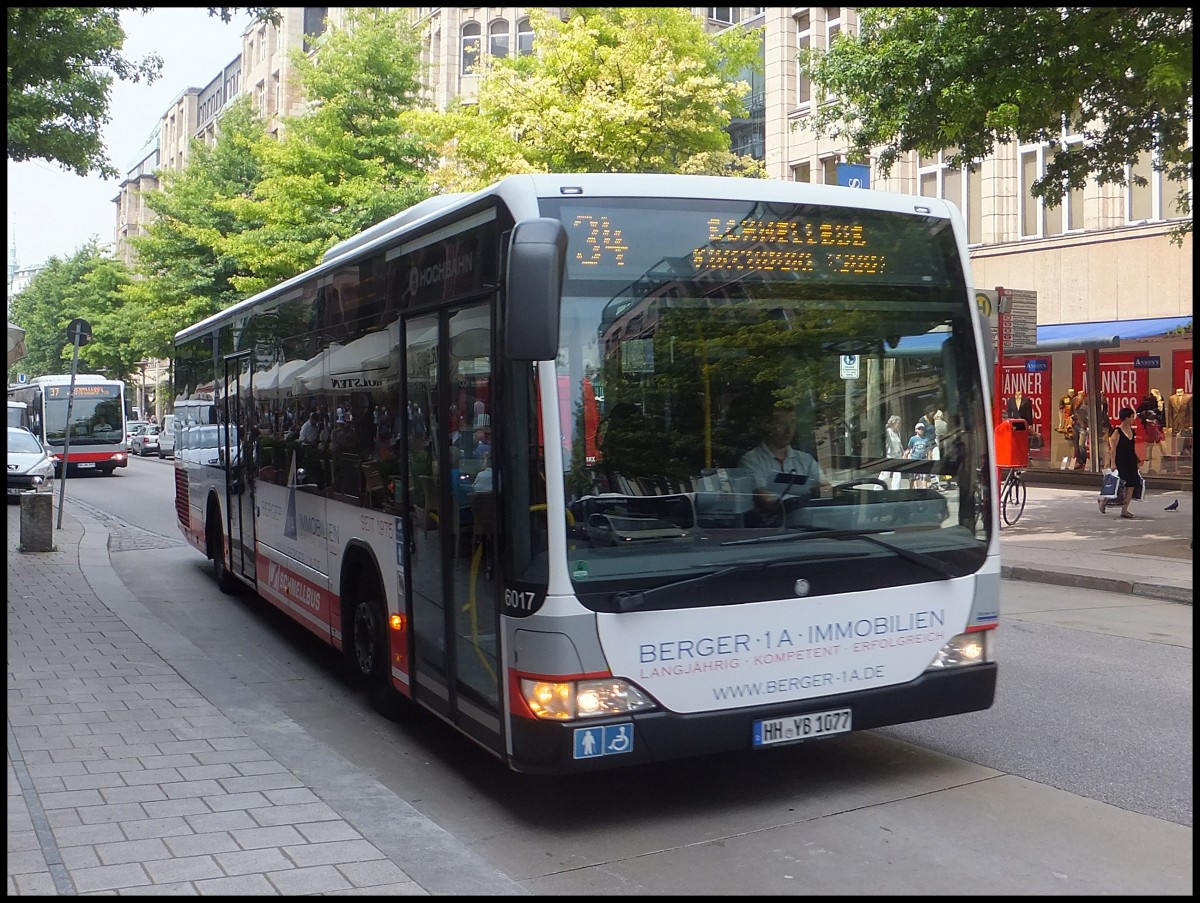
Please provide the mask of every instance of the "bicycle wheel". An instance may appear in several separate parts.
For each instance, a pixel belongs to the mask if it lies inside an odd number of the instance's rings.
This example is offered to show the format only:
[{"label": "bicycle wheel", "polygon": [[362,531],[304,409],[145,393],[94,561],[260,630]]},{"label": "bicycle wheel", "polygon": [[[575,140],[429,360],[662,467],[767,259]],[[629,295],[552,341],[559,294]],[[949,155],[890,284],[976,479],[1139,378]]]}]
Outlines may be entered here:
[{"label": "bicycle wheel", "polygon": [[1006,479],[1002,492],[1001,501],[1001,516],[1006,525],[1012,526],[1021,518],[1026,502],[1026,487],[1017,473],[1011,472]]}]

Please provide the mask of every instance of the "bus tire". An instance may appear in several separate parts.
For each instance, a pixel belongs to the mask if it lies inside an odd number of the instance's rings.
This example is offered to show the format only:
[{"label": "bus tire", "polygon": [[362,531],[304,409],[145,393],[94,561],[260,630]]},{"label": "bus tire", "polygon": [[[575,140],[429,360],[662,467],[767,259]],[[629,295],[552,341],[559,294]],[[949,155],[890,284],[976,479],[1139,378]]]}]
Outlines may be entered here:
[{"label": "bus tire", "polygon": [[357,585],[352,593],[348,620],[349,628],[348,642],[343,645],[353,681],[365,691],[371,704],[379,713],[393,719],[401,712],[402,697],[391,684],[390,649],[387,620],[382,593],[374,579],[369,578]]},{"label": "bus tire", "polygon": [[238,589],[238,581],[226,565],[224,557],[224,535],[217,509],[214,505],[209,511],[206,532],[206,542],[208,553],[213,562],[213,571],[215,580],[219,589],[226,594],[232,594]]}]

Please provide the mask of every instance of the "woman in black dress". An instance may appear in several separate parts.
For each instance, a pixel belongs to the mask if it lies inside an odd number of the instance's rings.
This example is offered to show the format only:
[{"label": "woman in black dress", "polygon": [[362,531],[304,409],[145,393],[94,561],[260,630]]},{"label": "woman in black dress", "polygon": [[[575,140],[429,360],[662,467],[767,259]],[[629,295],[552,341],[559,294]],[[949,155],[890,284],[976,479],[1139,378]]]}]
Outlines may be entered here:
[{"label": "woman in black dress", "polygon": [[[1126,407],[1119,411],[1120,424],[1109,436],[1109,463],[1117,472],[1122,483],[1121,508],[1121,518],[1134,519],[1135,515],[1129,512],[1129,505],[1133,498],[1135,487],[1141,481],[1138,469],[1139,461],[1136,455],[1133,422],[1135,415],[1134,409]],[[1101,512],[1105,511],[1105,499],[1101,499]]]}]

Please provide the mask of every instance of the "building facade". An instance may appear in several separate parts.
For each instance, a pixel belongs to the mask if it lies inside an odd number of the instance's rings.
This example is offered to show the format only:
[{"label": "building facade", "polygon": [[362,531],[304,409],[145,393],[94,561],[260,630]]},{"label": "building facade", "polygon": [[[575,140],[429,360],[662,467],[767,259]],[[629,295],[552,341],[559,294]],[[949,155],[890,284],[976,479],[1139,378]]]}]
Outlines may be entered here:
[{"label": "building facade", "polygon": [[[1145,158],[1129,169],[1148,178],[1146,187],[1103,185],[1091,181],[1052,209],[1030,193],[1030,184],[1044,172],[1049,146],[1001,144],[972,171],[949,167],[945,151],[929,159],[913,154],[897,162],[886,178],[867,160],[862,188],[942,197],[957,204],[966,222],[975,285],[981,289],[1007,288],[1035,293],[1037,334],[1056,329],[1057,349],[1074,338],[1078,348],[1005,356],[1001,398],[1019,390],[1034,399],[1034,467],[1058,467],[1074,447],[1058,420],[1060,400],[1082,386],[1081,359],[1084,346],[1101,338],[1120,337],[1120,347],[1100,352],[1101,389],[1112,421],[1125,402],[1154,395],[1191,397],[1192,236],[1173,244],[1170,234],[1179,221],[1171,203],[1175,193]],[[769,178],[837,185],[849,162],[846,148],[809,126],[819,97],[798,69],[799,50],[828,48],[838,33],[856,33],[859,19],[854,8],[832,7],[691,8],[711,32],[733,27],[762,29],[763,72],[751,80],[748,117],[730,124],[733,148],[762,160]],[[289,52],[309,49],[311,37],[345,24],[349,8],[281,8],[281,24],[253,23],[243,32],[241,54],[205,89],[185,91],[160,121],[160,167],[174,169],[187,163],[187,138],[213,139],[221,108],[244,91],[278,135],[280,116],[302,112],[306,104],[293,81]],[[533,53],[534,37],[525,7],[415,7],[410,10],[421,32],[430,100],[441,109],[457,96],[471,102],[477,95],[479,77],[472,71],[483,57]],[[139,167],[127,179],[118,198],[118,250],[147,214],[132,197],[155,182]],[[1191,428],[1177,417],[1158,456],[1160,468],[1190,466]],[[1142,454],[1154,471],[1153,455]]]}]

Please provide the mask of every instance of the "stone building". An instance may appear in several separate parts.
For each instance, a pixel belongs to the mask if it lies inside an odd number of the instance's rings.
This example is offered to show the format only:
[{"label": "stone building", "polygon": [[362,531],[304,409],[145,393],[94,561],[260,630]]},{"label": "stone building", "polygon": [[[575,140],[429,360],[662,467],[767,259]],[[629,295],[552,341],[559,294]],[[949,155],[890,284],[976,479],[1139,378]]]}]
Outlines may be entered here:
[{"label": "stone building", "polygon": [[[1111,419],[1125,402],[1157,390],[1163,395],[1192,394],[1192,237],[1173,245],[1169,233],[1179,222],[1171,204],[1175,192],[1144,158],[1130,169],[1147,177],[1147,187],[1102,185],[1091,181],[1052,209],[1030,193],[1030,184],[1044,171],[1048,146],[1001,144],[971,172],[948,166],[945,152],[930,158],[908,155],[884,179],[870,162],[858,166],[834,140],[817,135],[808,124],[818,97],[799,71],[796,53],[803,48],[826,48],[837,33],[854,33],[859,25],[855,9],[842,7],[692,8],[710,31],[732,28],[762,28],[763,72],[752,80],[748,117],[730,125],[733,147],[763,160],[769,178],[825,184],[857,184],[865,190],[888,190],[949,199],[961,209],[967,228],[975,287],[987,290],[1002,287],[1036,293],[1036,322],[1039,346],[1053,332],[1056,350],[1005,358],[1003,394],[1016,388],[1034,400],[1035,466],[1058,467],[1067,449],[1065,434],[1057,432],[1058,402],[1069,388],[1081,388],[1085,346],[1119,336],[1120,346],[1099,352],[1099,368]],[[248,93],[277,132],[279,115],[302,112],[305,102],[292,83],[288,51],[308,48],[310,37],[345,24],[347,8],[282,8],[280,26],[254,22],[243,31],[241,53],[203,89],[186,89],[160,120],[158,158],[149,155],[123,182],[118,199],[118,247],[139,229],[146,212],[134,196],[154,183],[153,167],[179,168],[187,161],[187,137],[211,138],[222,107],[240,93]],[[479,78],[469,70],[482,56],[532,53],[534,36],[523,7],[413,7],[412,14],[421,31],[431,99],[442,108],[454,97],[474,98]],[[1172,431],[1163,468],[1190,459],[1191,435]]]}]

